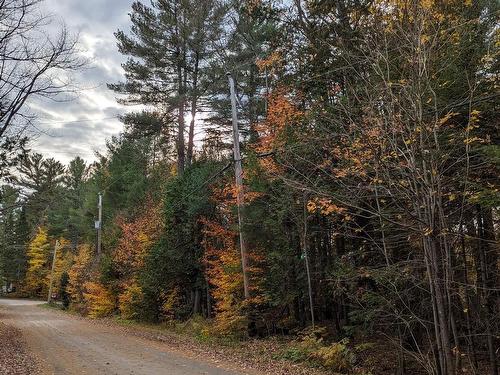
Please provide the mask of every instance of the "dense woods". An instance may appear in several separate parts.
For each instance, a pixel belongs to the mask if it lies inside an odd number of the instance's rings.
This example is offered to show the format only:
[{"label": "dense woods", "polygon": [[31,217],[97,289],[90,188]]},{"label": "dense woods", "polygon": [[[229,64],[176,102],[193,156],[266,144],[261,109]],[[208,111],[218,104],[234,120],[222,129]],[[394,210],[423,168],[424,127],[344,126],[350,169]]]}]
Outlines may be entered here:
[{"label": "dense woods", "polygon": [[[124,132],[108,140],[107,148],[92,165],[77,157],[68,165],[24,149],[21,132],[1,139],[9,144],[0,175],[7,176],[0,192],[0,276],[6,288],[22,296],[47,298],[55,243],[59,245],[54,264],[53,287],[65,307],[93,317],[116,316],[131,320],[168,323],[202,319],[203,335],[239,338],[276,336],[294,337],[298,343],[287,355],[292,360],[309,360],[338,372],[362,374],[498,374],[500,342],[500,199],[499,54],[500,50],[499,3],[491,0],[232,1],[137,0],[130,11],[130,29],[116,31],[117,47],[126,58],[123,81],[108,83],[120,102],[142,108],[123,115]],[[243,168],[243,191],[235,183],[228,71],[235,78]],[[96,250],[97,194],[103,193],[102,252]],[[240,242],[243,237],[247,250],[247,267],[243,271]],[[69,64],[77,64],[60,48],[54,51]],[[1,3],[0,18],[13,16]],[[247,275],[249,295],[245,296],[243,272]],[[1,110],[0,125],[9,127]],[[6,87],[2,68],[0,92]],[[238,213],[239,196],[245,200]]]}]

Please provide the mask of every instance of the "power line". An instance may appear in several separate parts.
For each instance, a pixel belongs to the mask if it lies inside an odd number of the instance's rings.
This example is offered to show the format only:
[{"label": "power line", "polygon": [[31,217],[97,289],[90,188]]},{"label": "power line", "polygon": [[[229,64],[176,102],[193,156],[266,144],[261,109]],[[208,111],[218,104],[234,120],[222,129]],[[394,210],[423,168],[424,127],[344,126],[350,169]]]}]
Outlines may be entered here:
[{"label": "power line", "polygon": [[43,125],[62,124],[80,123],[87,122],[91,122],[102,121],[112,119],[117,119],[122,115],[116,115],[114,116],[101,118],[95,119],[85,119],[66,121],[59,121],[41,122],[37,122],[38,125]]}]

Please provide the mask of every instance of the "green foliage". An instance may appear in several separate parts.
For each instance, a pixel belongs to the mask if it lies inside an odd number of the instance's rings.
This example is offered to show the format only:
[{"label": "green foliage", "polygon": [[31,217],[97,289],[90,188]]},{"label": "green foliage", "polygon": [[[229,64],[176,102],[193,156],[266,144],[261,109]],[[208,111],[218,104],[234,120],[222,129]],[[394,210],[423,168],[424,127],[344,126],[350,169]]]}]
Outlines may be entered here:
[{"label": "green foliage", "polygon": [[[202,244],[202,226],[201,219],[212,215],[214,204],[210,200],[210,191],[204,183],[213,175],[219,165],[215,163],[200,163],[195,164],[181,175],[174,177],[167,182],[164,195],[164,210],[165,232],[158,244],[153,246],[146,260],[146,266],[141,278],[145,294],[163,295],[179,287],[182,291],[184,303],[177,307],[175,316],[181,318],[186,318],[192,311],[191,293],[195,290],[203,287],[204,279],[202,267],[203,248]],[[159,304],[156,308],[161,309]]]},{"label": "green foliage", "polygon": [[213,322],[204,318],[200,315],[196,315],[185,322],[173,323],[173,327],[174,331],[182,334],[186,334],[193,337],[202,342],[208,342],[214,337],[211,333],[210,328],[212,326]]},{"label": "green foliage", "polygon": [[62,273],[60,280],[60,284],[58,294],[60,300],[61,300],[64,309],[68,309],[70,304],[70,296],[67,289],[69,282],[69,275],[66,271]]},{"label": "green foliage", "polygon": [[338,342],[325,343],[326,333],[326,328],[317,328],[305,330],[301,332],[300,336],[281,356],[286,359],[296,362],[309,362],[315,365],[324,367],[336,372],[343,373],[350,373],[354,368],[356,361],[355,349],[348,348],[349,340],[345,338]]},{"label": "green foliage", "polygon": [[340,372],[347,372],[351,370],[355,361],[355,356],[351,350],[347,346],[350,340],[344,339],[342,341],[325,346],[312,353],[312,358],[320,362],[324,367]]},{"label": "green foliage", "polygon": [[496,165],[500,165],[500,145],[492,144],[488,145],[485,145],[481,147],[480,148],[481,153],[482,153],[487,157],[490,162]]},{"label": "green foliage", "polygon": [[[94,317],[118,314],[128,320],[161,321],[200,340],[245,338],[250,335],[291,334],[308,326],[314,309],[315,323],[331,329],[304,330],[281,357],[345,373],[360,373],[367,337],[382,335],[399,348],[383,354],[395,363],[391,372],[405,372],[399,364],[419,363],[429,373],[448,373],[455,364],[473,373],[494,365],[482,360],[494,356],[494,333],[499,330],[497,298],[498,272],[499,147],[497,101],[499,52],[498,5],[492,1],[295,1],[160,1],[147,5],[137,1],[132,5],[130,33],[116,32],[119,51],[127,56],[125,82],[110,86],[129,104],[147,104],[148,110],[123,116],[124,133],[107,141],[107,149],[90,167],[79,157],[66,166],[35,153],[25,155],[17,173],[16,188],[5,186],[0,190],[0,277],[4,283],[24,283],[32,295],[45,294],[51,238],[63,236],[70,241],[65,259],[73,265],[67,273],[62,272],[60,294],[65,305]],[[225,72],[229,69],[236,80],[244,169],[244,206],[238,213],[232,168],[221,169],[230,159],[230,106]],[[94,223],[98,192],[104,195],[103,252],[96,256]],[[247,245],[251,299],[244,299],[239,230]],[[206,139],[194,142],[194,134],[204,133]]]},{"label": "green foliage", "polygon": [[122,318],[129,320],[139,320],[145,317],[144,310],[145,306],[144,301],[144,296],[141,287],[134,283],[126,288],[124,292],[119,295],[119,307],[120,313]]},{"label": "green foliage", "polygon": [[0,285],[10,286],[11,282],[15,287],[15,284],[19,284],[24,277],[26,269],[26,260],[25,245],[28,239],[28,226],[26,218],[26,211],[24,207],[20,205],[20,194],[18,190],[10,186],[6,185],[0,191],[0,204],[2,208],[2,215],[0,215]]}]

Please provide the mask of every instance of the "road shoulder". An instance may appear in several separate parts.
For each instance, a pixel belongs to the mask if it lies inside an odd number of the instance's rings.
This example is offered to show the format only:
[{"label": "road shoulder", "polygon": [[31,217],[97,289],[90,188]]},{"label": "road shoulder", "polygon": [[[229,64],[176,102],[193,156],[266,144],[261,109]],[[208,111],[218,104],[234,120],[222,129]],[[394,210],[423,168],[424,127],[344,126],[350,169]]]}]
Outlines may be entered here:
[{"label": "road shoulder", "polygon": [[222,368],[229,369],[247,374],[301,375],[324,375],[329,373],[323,370],[277,358],[277,354],[283,346],[279,339],[256,339],[230,345],[224,345],[215,341],[206,342],[185,334],[179,334],[159,325],[151,325],[118,320],[112,318],[92,319],[56,308],[43,305],[36,308],[52,310],[56,314],[61,314],[67,317],[84,321],[93,325],[110,328],[123,334],[133,336],[153,342],[180,356],[212,364]]},{"label": "road shoulder", "polygon": [[39,375],[44,374],[39,359],[30,351],[26,342],[20,330],[16,328],[1,322],[1,312],[0,315],[0,374],[7,375]]}]

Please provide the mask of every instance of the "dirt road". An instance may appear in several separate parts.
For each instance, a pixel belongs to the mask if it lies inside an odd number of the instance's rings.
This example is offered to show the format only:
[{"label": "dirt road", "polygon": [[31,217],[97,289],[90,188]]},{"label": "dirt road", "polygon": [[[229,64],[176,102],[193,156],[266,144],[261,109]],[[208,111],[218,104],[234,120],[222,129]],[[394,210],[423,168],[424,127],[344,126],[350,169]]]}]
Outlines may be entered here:
[{"label": "dirt road", "polygon": [[98,375],[102,374],[125,375],[129,374],[140,375],[188,375],[199,374],[216,375],[245,374],[234,370],[219,368],[217,364],[206,363],[189,357],[189,353],[178,353],[167,345],[153,340],[143,339],[129,334],[115,327],[109,327],[102,324],[93,324],[92,322],[37,306],[39,303],[33,301],[0,299],[0,320],[6,324],[19,328],[23,333],[31,350],[42,360],[47,374],[67,375],[78,374]]}]

